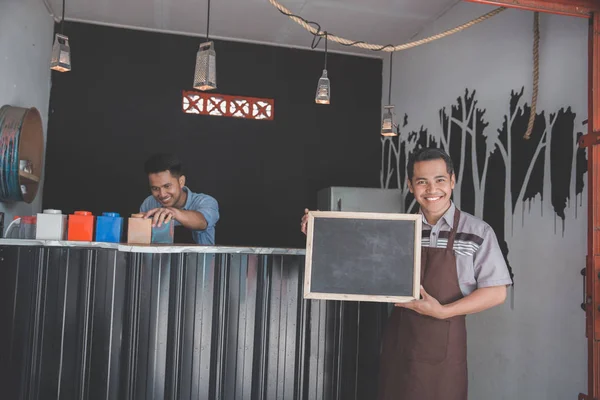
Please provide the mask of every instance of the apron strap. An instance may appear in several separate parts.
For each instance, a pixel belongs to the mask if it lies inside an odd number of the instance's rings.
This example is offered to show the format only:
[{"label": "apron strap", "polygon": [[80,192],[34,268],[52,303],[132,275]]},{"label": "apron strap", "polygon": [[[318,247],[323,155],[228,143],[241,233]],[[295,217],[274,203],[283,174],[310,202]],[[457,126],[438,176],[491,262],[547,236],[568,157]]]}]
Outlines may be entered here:
[{"label": "apron strap", "polygon": [[448,238],[447,247],[448,250],[453,250],[454,243],[455,237],[457,230],[458,224],[460,217],[460,210],[456,207],[455,212],[453,226]]}]

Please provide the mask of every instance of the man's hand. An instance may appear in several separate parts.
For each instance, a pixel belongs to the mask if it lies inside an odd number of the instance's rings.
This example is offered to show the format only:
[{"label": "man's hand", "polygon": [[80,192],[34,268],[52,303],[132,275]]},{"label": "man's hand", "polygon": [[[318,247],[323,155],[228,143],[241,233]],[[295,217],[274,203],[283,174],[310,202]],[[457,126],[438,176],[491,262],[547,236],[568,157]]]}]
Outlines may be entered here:
[{"label": "man's hand", "polygon": [[413,300],[409,302],[403,303],[398,303],[394,305],[397,307],[401,307],[410,309],[420,314],[429,316],[440,319],[444,319],[447,318],[447,314],[443,305],[440,304],[435,298],[428,294],[422,286],[420,292],[423,298],[418,300]]},{"label": "man's hand", "polygon": [[308,216],[309,210],[305,208],[304,213],[305,213],[301,220],[301,229],[302,233],[307,234],[307,230]]},{"label": "man's hand", "polygon": [[147,218],[152,218],[152,226],[154,227],[158,226],[159,227],[164,223],[168,223],[169,221],[178,219],[179,210],[175,208],[169,207],[163,208],[156,208],[149,211],[145,213],[144,218],[149,219]]}]

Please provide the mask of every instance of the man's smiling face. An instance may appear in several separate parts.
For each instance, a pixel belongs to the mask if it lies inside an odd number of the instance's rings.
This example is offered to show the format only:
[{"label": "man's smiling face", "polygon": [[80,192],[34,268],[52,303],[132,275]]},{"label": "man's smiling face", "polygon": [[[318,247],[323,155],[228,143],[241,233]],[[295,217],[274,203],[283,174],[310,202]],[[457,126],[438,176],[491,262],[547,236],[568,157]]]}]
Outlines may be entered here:
[{"label": "man's smiling face", "polygon": [[409,189],[421,207],[421,210],[429,223],[434,223],[450,208],[451,195],[455,185],[455,176],[448,173],[446,162],[442,159],[433,159],[435,160],[419,161],[414,164],[412,180],[408,182]]}]

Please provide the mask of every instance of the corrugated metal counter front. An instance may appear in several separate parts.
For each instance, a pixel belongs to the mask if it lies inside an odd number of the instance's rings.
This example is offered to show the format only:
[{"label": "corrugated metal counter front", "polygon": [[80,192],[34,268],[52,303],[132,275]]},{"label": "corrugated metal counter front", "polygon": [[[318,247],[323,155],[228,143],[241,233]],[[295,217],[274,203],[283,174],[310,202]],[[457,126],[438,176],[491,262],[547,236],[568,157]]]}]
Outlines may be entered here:
[{"label": "corrugated metal counter front", "polygon": [[0,243],[0,399],[137,399],[375,399],[379,342],[385,311],[382,304],[302,300],[304,250],[264,248],[150,245],[133,246],[121,244],[3,239]]}]

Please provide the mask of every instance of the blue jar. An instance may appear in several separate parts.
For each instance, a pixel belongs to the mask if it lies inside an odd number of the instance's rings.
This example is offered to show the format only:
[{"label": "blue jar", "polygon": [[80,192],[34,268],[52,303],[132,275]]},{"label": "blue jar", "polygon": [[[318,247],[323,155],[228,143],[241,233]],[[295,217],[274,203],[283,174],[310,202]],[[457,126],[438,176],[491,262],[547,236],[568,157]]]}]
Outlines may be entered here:
[{"label": "blue jar", "polygon": [[104,212],[101,216],[97,216],[95,241],[100,242],[105,242],[120,243],[123,230],[123,218],[118,213],[110,212]]}]

